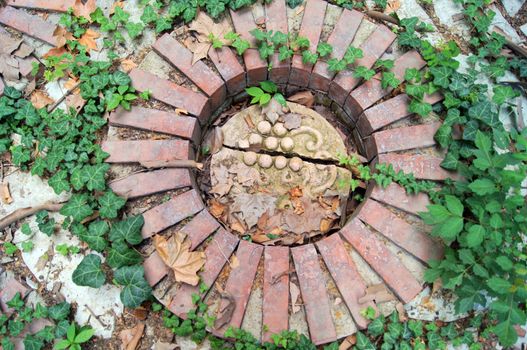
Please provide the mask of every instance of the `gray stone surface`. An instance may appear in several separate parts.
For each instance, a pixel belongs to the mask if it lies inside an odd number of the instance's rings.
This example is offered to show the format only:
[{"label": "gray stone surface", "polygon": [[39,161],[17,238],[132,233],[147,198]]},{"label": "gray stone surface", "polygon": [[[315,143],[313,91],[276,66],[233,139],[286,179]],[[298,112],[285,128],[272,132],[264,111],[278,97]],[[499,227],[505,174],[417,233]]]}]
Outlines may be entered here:
[{"label": "gray stone surface", "polygon": [[521,40],[518,34],[512,26],[507,21],[503,16],[499,9],[494,5],[490,5],[490,9],[496,13],[496,14],[490,26],[489,30],[492,31],[494,26],[500,29],[514,42],[518,44]]},{"label": "gray stone surface", "polygon": [[466,22],[463,18],[463,9],[462,4],[456,3],[452,0],[434,0],[433,3],[435,13],[439,19],[440,23],[444,25],[451,31],[455,34],[459,35],[465,39],[467,39],[470,33],[470,29]]},{"label": "gray stone surface", "polygon": [[525,0],[501,0],[501,2],[510,17],[514,17],[518,12],[525,2]]}]

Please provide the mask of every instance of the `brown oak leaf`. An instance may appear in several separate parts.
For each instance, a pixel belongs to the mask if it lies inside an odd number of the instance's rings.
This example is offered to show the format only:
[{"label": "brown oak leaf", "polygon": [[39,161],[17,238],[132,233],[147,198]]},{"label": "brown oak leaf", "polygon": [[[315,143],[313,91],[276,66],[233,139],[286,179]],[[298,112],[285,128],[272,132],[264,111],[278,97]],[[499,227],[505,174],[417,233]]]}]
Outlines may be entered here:
[{"label": "brown oak leaf", "polygon": [[198,285],[199,281],[198,271],[202,268],[205,262],[205,252],[190,252],[191,244],[190,239],[186,239],[186,235],[182,232],[178,232],[167,240],[164,236],[156,235],[154,238],[154,244],[159,255],[165,263],[167,265],[174,271],[176,281],[186,283],[194,286]]},{"label": "brown oak leaf", "polygon": [[86,31],[78,41],[79,43],[87,48],[87,52],[91,52],[89,51],[92,50],[98,51],[97,44],[95,40],[96,39],[100,37],[99,33],[91,29],[87,29]]}]

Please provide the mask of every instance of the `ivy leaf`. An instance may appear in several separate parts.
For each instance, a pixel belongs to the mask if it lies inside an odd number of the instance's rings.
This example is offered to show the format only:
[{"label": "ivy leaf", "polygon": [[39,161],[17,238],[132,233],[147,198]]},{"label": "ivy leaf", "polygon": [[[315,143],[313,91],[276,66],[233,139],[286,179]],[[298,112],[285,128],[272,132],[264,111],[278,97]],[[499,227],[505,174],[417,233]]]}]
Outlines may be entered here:
[{"label": "ivy leaf", "polygon": [[367,329],[369,334],[375,337],[380,335],[384,333],[384,325],[383,320],[379,317],[378,317],[369,324]]},{"label": "ivy leaf", "polygon": [[357,78],[361,78],[368,81],[369,80],[375,75],[375,71],[366,67],[362,66],[357,66],[359,67],[356,67],[354,72],[353,73],[353,77]]},{"label": "ivy leaf", "polygon": [[26,335],[23,341],[24,346],[25,350],[41,350],[44,346],[44,342],[40,339],[33,335],[29,334],[27,335]]},{"label": "ivy leaf", "polygon": [[519,96],[519,92],[515,90],[510,86],[496,85],[493,89],[494,94],[492,98],[492,99],[496,104],[500,105],[504,103],[508,100],[516,97]]},{"label": "ivy leaf", "polygon": [[141,23],[127,22],[125,26],[126,29],[131,39],[134,39],[142,35],[144,29],[144,25]]},{"label": "ivy leaf", "polygon": [[347,65],[347,63],[345,60],[341,60],[334,58],[332,58],[327,61],[328,66],[328,70],[332,72],[339,72],[346,69]]},{"label": "ivy leaf", "polygon": [[433,83],[446,89],[449,85],[450,84],[450,80],[449,79],[453,71],[449,68],[444,66],[439,66],[437,67],[432,67],[430,68],[430,72],[434,77]]},{"label": "ivy leaf", "polygon": [[382,73],[381,82],[381,87],[384,89],[389,88],[387,87],[395,88],[400,85],[400,81],[398,80],[393,72],[384,72]]},{"label": "ivy leaf", "polygon": [[350,46],[346,51],[346,52],[343,58],[346,63],[348,64],[352,64],[358,59],[363,58],[363,52],[360,48],[356,48],[352,46]]},{"label": "ivy leaf", "polygon": [[114,278],[116,283],[124,287],[120,295],[124,306],[131,308],[135,308],[141,305],[141,303],[150,297],[152,289],[145,279],[143,266],[136,265],[134,266],[125,266],[115,271]]},{"label": "ivy leaf", "polygon": [[102,218],[106,218],[111,219],[116,218],[119,210],[125,205],[126,201],[125,199],[118,196],[110,190],[105,192],[103,196],[99,197],[98,201],[100,206],[99,209],[99,213]]},{"label": "ivy leaf", "polygon": [[48,183],[53,189],[56,194],[60,194],[64,191],[68,191],[70,190],[70,186],[68,181],[67,180],[67,175],[68,175],[66,170],[60,170],[48,180]]},{"label": "ivy leaf", "polygon": [[121,7],[117,6],[115,6],[114,9],[114,13],[111,19],[115,21],[119,22],[123,24],[127,23],[130,16],[130,14],[129,14],[122,9]]},{"label": "ivy leaf", "polygon": [[468,186],[472,191],[478,195],[483,196],[489,194],[495,193],[497,190],[496,186],[495,186],[494,182],[489,179],[484,178],[482,179],[478,179],[470,183]]},{"label": "ivy leaf", "polygon": [[286,60],[292,57],[293,55],[293,50],[285,46],[281,46],[279,49],[279,59],[281,62]]},{"label": "ivy leaf", "polygon": [[77,234],[79,238],[88,244],[91,249],[101,252],[106,248],[107,244],[106,240],[104,236],[109,230],[109,226],[106,222],[101,220],[91,222],[87,231],[83,225],[78,225],[83,228]]},{"label": "ivy leaf", "polygon": [[442,148],[447,148],[450,143],[452,139],[452,127],[446,124],[442,124],[439,128],[434,136],[434,138],[439,144]]},{"label": "ivy leaf", "polygon": [[91,166],[85,166],[82,168],[81,175],[82,182],[86,184],[87,189],[91,191],[97,190],[101,191],[105,189],[106,184],[105,177],[106,172],[110,169],[110,165],[106,163],[98,164]]},{"label": "ivy leaf", "polygon": [[60,213],[65,216],[71,216],[75,222],[79,222],[93,213],[93,209],[89,203],[89,199],[88,194],[85,193],[81,194],[74,194],[66,204],[61,208]]},{"label": "ivy leaf", "polygon": [[143,215],[136,215],[128,218],[122,221],[115,223],[112,227],[110,233],[109,238],[112,242],[125,241],[130,244],[135,245],[141,243],[143,239],[141,235],[141,229],[144,223]]},{"label": "ivy leaf", "polygon": [[421,117],[425,117],[429,115],[432,111],[432,106],[430,103],[424,102],[414,99],[411,100],[409,107],[409,111],[413,113],[415,113],[421,116]]},{"label": "ivy leaf", "polygon": [[63,302],[56,304],[48,308],[48,316],[53,319],[53,320],[58,321],[64,320],[69,316],[71,308],[70,304],[66,302]]},{"label": "ivy leaf", "polygon": [[215,0],[210,0],[206,2],[206,8],[207,12],[211,17],[216,19],[217,18],[225,11],[225,4],[223,1]]},{"label": "ivy leaf", "polygon": [[274,45],[270,45],[265,42],[263,42],[259,45],[258,49],[259,55],[260,53],[260,58],[265,61],[269,57],[273,55],[274,53]]},{"label": "ivy leaf", "polygon": [[124,72],[117,70],[118,71],[114,72],[112,76],[114,81],[116,85],[120,86],[129,85],[131,82],[131,78]]},{"label": "ivy leaf", "polygon": [[449,151],[441,163],[440,166],[445,169],[450,170],[457,170],[459,162],[459,155]]},{"label": "ivy leaf", "polygon": [[314,53],[308,50],[306,50],[302,52],[302,62],[305,64],[314,64],[316,63],[318,58],[318,54],[316,53]]},{"label": "ivy leaf", "polygon": [[275,83],[271,81],[264,81],[260,82],[260,85],[263,90],[269,93],[273,93],[277,92],[278,89]]},{"label": "ivy leaf", "polygon": [[104,273],[101,267],[101,259],[98,255],[90,254],[84,257],[84,258],[74,271],[72,277],[74,283],[80,286],[86,286],[94,288],[100,288],[104,283],[106,278]]},{"label": "ivy leaf", "polygon": [[318,53],[320,57],[325,57],[331,54],[333,50],[333,48],[330,44],[323,42],[322,42],[318,44],[317,49],[317,53]]},{"label": "ivy leaf", "polygon": [[121,268],[119,267],[134,265],[140,263],[142,260],[142,256],[135,250],[128,247],[124,242],[119,241],[114,243],[108,253],[108,257],[107,262],[112,268]]},{"label": "ivy leaf", "polygon": [[360,331],[356,333],[356,345],[357,349],[362,350],[376,350],[375,346],[372,344],[368,337],[361,332]]}]

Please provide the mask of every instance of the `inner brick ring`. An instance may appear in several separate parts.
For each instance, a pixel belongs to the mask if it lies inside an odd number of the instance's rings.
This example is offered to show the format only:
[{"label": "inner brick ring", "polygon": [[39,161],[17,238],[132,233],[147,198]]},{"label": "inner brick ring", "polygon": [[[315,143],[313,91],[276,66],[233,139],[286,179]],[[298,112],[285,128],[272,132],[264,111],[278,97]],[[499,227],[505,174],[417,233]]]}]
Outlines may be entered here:
[{"label": "inner brick ring", "polygon": [[[338,231],[348,215],[352,213],[356,205],[349,202],[351,181],[353,177],[350,170],[339,164],[339,160],[349,152],[342,137],[334,126],[315,110],[290,102],[284,107],[274,100],[264,107],[256,105],[240,110],[214,133],[223,142],[208,159],[205,175],[210,186],[206,189],[209,211],[230,231],[242,238],[266,245],[299,245],[314,241]],[[366,184],[355,192],[363,194]]]}]

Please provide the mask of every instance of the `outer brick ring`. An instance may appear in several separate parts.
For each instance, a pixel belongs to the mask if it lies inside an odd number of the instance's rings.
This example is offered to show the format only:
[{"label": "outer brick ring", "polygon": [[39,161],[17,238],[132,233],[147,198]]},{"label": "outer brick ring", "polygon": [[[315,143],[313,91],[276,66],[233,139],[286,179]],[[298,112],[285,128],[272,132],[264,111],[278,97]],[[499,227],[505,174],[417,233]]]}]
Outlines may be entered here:
[{"label": "outer brick ring", "polygon": [[[378,299],[364,299],[366,291],[372,282],[365,279],[355,254],[378,275],[390,292],[404,303],[411,301],[422,289],[422,284],[387,244],[392,244],[421,262],[442,257],[442,246],[428,236],[416,222],[415,215],[430,203],[426,195],[409,196],[395,183],[383,189],[370,183],[363,203],[340,231],[317,242],[293,248],[263,246],[243,241],[223,228],[207,210],[196,187],[193,173],[187,169],[161,169],[128,177],[110,184],[116,193],[135,198],[172,190],[179,191],[170,200],[144,212],[145,224],[142,234],[145,239],[175,227],[189,236],[192,249],[204,249],[207,259],[200,276],[203,282],[211,288],[218,280],[235,301],[233,316],[223,328],[212,331],[221,337],[227,326],[242,327],[255,280],[262,279],[261,329],[256,331],[264,340],[290,326],[289,271],[294,266],[304,305],[303,311],[311,340],[317,344],[330,342],[353,333],[354,329],[338,327],[332,313],[334,293],[326,289],[328,275],[358,329],[364,329],[368,324],[359,311],[368,306],[376,307],[382,304]],[[270,71],[255,49],[249,49],[240,60],[229,47],[209,50],[210,65],[200,61],[192,65],[192,53],[169,34],[164,34],[153,46],[154,51],[188,78],[198,89],[193,90],[157,76],[145,70],[135,69],[130,73],[135,88],[140,91],[151,90],[153,98],[188,112],[190,116],[182,117],[170,112],[136,107],[130,112],[120,110],[109,115],[110,125],[164,133],[171,136],[168,140],[126,141],[105,141],[101,147],[110,153],[109,163],[142,163],[193,158],[203,132],[223,107],[244,96],[244,87],[269,79],[286,92],[308,89],[327,95],[335,111],[350,128],[361,152],[370,163],[389,162],[398,170],[414,173],[417,178],[439,181],[455,175],[440,168],[441,157],[418,150],[429,149],[435,144],[433,137],[439,123],[399,125],[411,118],[408,95],[391,96],[391,89],[382,89],[378,75],[368,82],[360,82],[349,69],[336,74],[329,71],[326,62],[304,65],[298,55],[283,63],[274,54]],[[174,282],[167,267],[155,251],[145,260],[145,275],[159,300],[177,315],[185,319],[193,307],[192,296],[200,288]],[[54,25],[22,10],[8,6],[0,10],[0,23],[21,31],[42,41],[53,44]],[[357,11],[343,10],[327,41],[334,47],[333,57],[340,59],[360,29],[365,16]],[[370,68],[395,41],[395,35],[385,25],[377,25],[359,46],[365,55],[355,64]],[[310,39],[312,52],[316,49],[324,23],[321,14],[329,7],[324,0],[307,0],[299,34]],[[264,6],[266,29],[288,31],[285,0],[275,0]],[[257,25],[249,8],[229,12],[235,29],[244,39],[253,40],[249,32]],[[9,4],[17,7],[63,11],[71,5],[72,0],[53,1],[41,0],[10,0]],[[393,71],[398,79],[403,80],[406,68],[422,68],[425,64],[417,52],[411,51],[396,59]],[[442,95],[427,96],[429,103],[440,102]],[[237,267],[230,266],[229,259],[235,253],[239,263]],[[264,266],[260,278],[256,261]],[[226,300],[221,300],[220,307],[226,306]],[[0,95],[4,87],[0,79]]]}]

